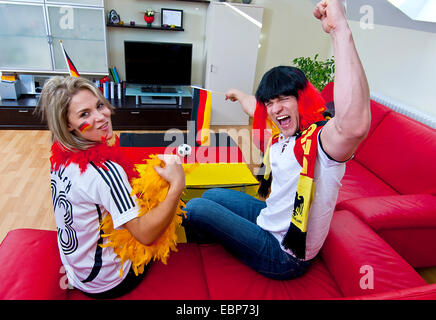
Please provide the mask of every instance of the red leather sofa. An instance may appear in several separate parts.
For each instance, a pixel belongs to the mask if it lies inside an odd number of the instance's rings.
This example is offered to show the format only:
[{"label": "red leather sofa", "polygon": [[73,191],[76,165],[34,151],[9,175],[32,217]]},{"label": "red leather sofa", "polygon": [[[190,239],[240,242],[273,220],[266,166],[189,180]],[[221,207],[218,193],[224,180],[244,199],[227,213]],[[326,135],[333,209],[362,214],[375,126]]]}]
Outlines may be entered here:
[{"label": "red leather sofa", "polygon": [[[329,234],[323,247],[306,274],[297,279],[286,281],[270,280],[250,269],[229,254],[219,245],[178,244],[178,251],[171,254],[167,265],[157,262],[153,263],[146,277],[136,289],[120,299],[183,300],[273,299],[277,300],[312,299],[436,299],[436,284],[427,284],[414,269],[420,267],[436,266],[436,170],[434,164],[436,157],[436,131],[371,100],[372,122],[369,134],[348,163],[336,210],[333,216]],[[9,232],[0,246],[0,299],[89,299],[77,290],[66,289],[66,277],[59,258],[55,231],[19,229]],[[327,102],[332,101],[332,84],[322,92]]]}]

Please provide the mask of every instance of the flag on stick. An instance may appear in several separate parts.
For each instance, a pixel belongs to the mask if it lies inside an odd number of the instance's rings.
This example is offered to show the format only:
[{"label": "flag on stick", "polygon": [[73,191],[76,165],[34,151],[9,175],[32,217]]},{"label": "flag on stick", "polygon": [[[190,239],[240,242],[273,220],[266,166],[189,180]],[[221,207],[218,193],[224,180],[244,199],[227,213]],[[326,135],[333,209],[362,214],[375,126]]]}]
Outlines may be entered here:
[{"label": "flag on stick", "polygon": [[210,129],[211,107],[211,91],[194,87],[193,90],[193,107],[192,118],[195,122],[195,126],[196,142],[200,145],[209,145],[210,141]]},{"label": "flag on stick", "polygon": [[62,48],[63,53],[66,61],[67,67],[71,76],[74,77],[79,77],[79,74],[76,68],[66,52],[63,46],[62,40],[59,40],[60,44]]}]

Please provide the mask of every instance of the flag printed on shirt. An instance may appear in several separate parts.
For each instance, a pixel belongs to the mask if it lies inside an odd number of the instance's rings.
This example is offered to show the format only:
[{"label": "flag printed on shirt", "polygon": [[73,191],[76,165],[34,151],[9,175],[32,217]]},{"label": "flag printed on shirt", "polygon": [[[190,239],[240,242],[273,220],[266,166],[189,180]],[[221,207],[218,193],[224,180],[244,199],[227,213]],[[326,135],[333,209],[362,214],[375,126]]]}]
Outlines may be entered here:
[{"label": "flag printed on shirt", "polygon": [[60,41],[60,42],[64,56],[66,61],[67,67],[71,76],[74,77],[79,77],[79,74],[77,70],[72,61],[68,55],[65,49],[61,40]]},{"label": "flag printed on shirt", "polygon": [[210,145],[210,128],[211,106],[211,92],[207,90],[197,88],[193,88],[193,109],[192,118],[195,122],[196,142],[200,145]]}]

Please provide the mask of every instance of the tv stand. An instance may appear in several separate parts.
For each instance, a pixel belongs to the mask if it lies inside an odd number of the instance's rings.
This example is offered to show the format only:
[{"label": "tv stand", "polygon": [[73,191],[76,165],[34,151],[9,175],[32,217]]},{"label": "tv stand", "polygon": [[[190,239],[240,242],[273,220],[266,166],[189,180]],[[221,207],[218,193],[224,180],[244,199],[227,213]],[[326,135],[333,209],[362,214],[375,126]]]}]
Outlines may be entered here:
[{"label": "tv stand", "polygon": [[127,84],[125,96],[135,96],[136,105],[153,105],[157,104],[162,105],[166,105],[181,108],[182,104],[182,98],[187,97],[192,98],[192,94],[189,86],[159,86],[155,85],[151,86],[143,85]]},{"label": "tv stand", "polygon": [[176,97],[156,96],[140,96],[139,98],[141,106],[142,105],[163,105],[161,104],[168,105],[177,105],[178,102]]},{"label": "tv stand", "polygon": [[142,87],[141,88],[141,92],[144,93],[177,93],[178,91],[176,88],[172,87],[154,86],[144,86]]}]

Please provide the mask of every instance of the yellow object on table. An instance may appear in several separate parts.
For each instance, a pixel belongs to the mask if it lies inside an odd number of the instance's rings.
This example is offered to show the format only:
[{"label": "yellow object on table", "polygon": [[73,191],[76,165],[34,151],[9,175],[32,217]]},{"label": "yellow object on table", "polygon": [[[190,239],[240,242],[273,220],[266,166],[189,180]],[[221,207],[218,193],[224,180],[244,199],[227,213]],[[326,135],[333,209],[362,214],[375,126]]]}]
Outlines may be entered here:
[{"label": "yellow object on table", "polygon": [[[193,170],[186,175],[186,186],[184,194],[182,196],[182,200],[186,202],[193,198],[201,197],[202,193],[208,189],[217,187],[238,190],[254,196],[256,195],[258,186],[258,180],[253,175],[248,167],[246,163],[201,163]],[[191,164],[185,164],[182,166],[188,166]]]}]

